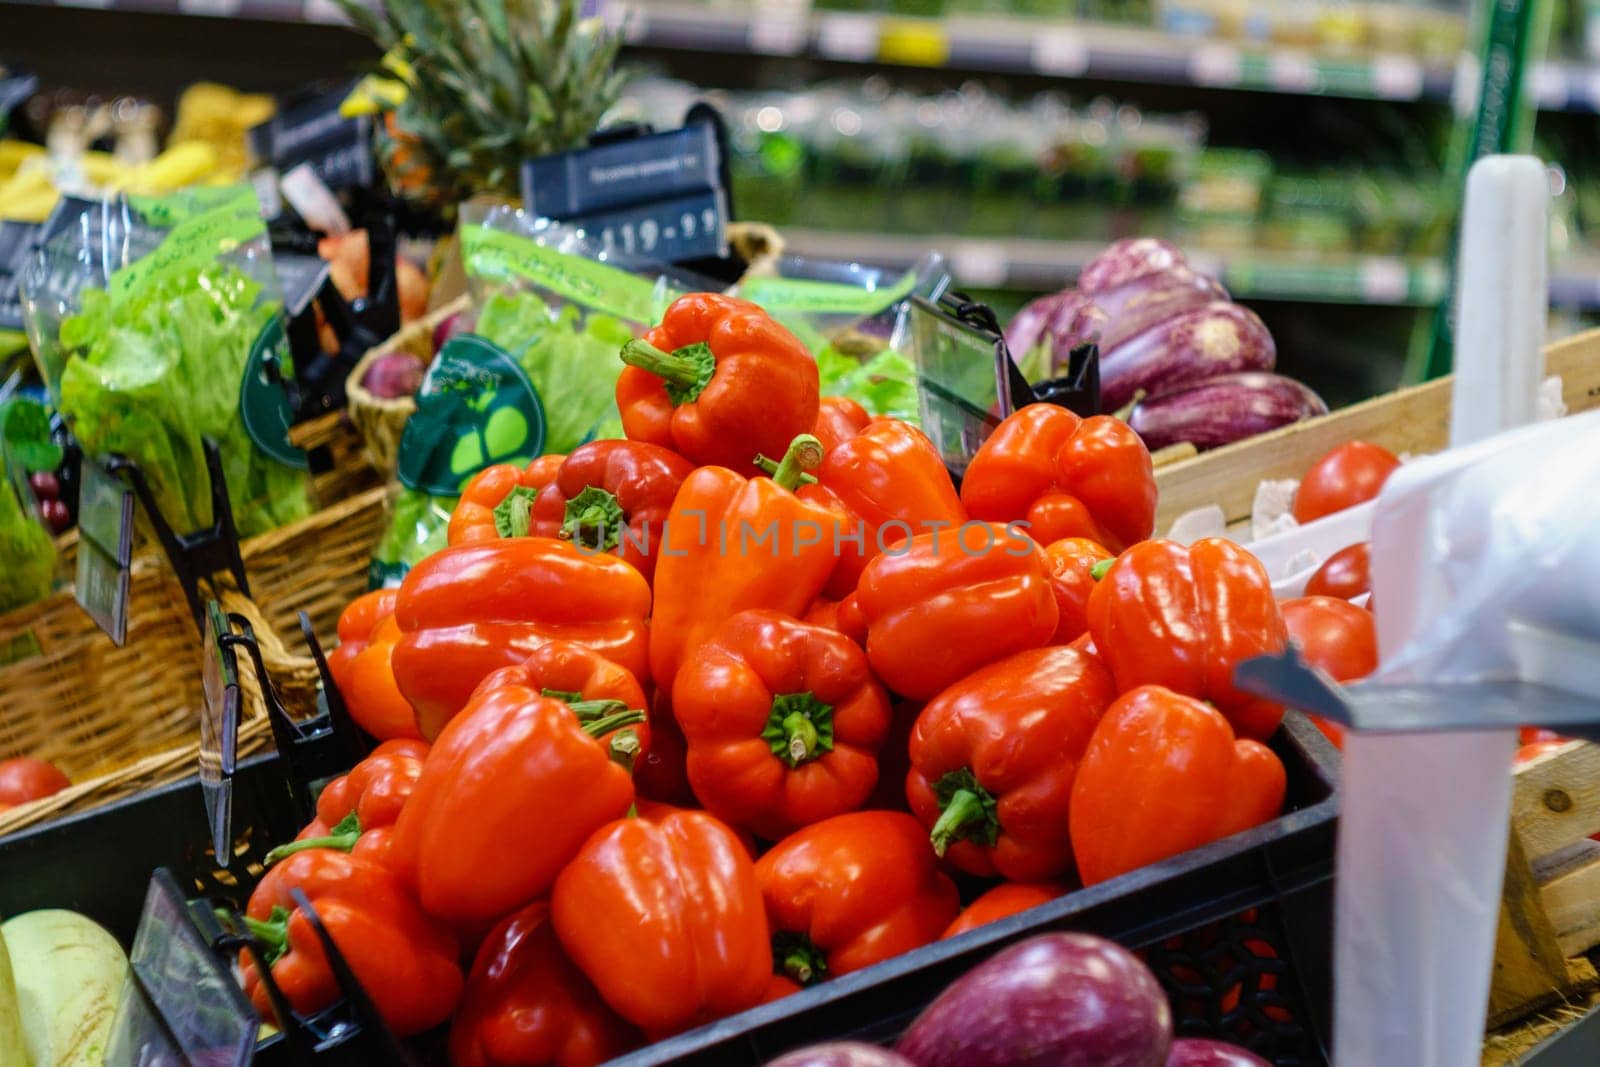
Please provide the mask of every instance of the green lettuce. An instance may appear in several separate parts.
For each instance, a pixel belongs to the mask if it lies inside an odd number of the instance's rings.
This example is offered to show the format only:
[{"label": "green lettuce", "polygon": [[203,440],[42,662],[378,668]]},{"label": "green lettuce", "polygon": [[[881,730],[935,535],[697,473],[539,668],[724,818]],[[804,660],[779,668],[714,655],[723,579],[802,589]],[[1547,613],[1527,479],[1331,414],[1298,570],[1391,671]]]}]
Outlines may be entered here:
[{"label": "green lettuce", "polygon": [[[56,558],[54,542],[46,529],[27,512],[8,474],[5,449],[0,446],[0,614],[37,601],[50,593],[54,581]],[[18,463],[16,482],[26,485]],[[9,660],[0,655],[0,664]]]},{"label": "green lettuce", "polygon": [[186,532],[208,526],[212,519],[202,438],[210,437],[218,442],[235,522],[241,536],[253,536],[310,514],[312,507],[306,475],[261,453],[249,438],[238,410],[241,381],[252,344],[279,311],[277,302],[263,299],[262,285],[241,272],[216,262],[155,278],[118,301],[103,289],[84,290],[78,313],[62,321],[59,341],[69,357],[61,376],[61,409],[87,454],[123,453],[140,466],[164,515],[175,530]]},{"label": "green lettuce", "polygon": [[817,352],[821,394],[825,396],[841,396],[858,401],[871,415],[896,418],[920,426],[920,405],[918,396],[916,368],[912,362],[892,349],[885,348],[864,361],[828,345]]},{"label": "green lettuce", "polygon": [[585,317],[577,306],[568,303],[553,314],[542,299],[530,291],[498,292],[484,301],[474,332],[511,354],[526,371],[544,406],[547,426],[545,451],[565,454],[619,422],[614,398],[616,381],[621,372],[620,349],[634,334],[622,321],[593,311]]}]

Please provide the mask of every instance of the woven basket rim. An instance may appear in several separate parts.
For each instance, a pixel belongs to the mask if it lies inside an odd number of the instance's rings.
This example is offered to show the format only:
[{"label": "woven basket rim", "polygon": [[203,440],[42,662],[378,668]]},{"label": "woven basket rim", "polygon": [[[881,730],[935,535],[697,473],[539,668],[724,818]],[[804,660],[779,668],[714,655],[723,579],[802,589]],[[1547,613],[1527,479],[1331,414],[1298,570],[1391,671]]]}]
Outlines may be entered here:
[{"label": "woven basket rim", "polygon": [[368,406],[379,410],[410,413],[416,410],[415,397],[380,398],[365,389],[361,383],[375,359],[393,350],[394,340],[404,334],[425,331],[431,334],[437,326],[452,315],[465,312],[471,308],[470,294],[464,293],[406,326],[367,351],[352,370],[346,380],[346,392],[349,403]]}]

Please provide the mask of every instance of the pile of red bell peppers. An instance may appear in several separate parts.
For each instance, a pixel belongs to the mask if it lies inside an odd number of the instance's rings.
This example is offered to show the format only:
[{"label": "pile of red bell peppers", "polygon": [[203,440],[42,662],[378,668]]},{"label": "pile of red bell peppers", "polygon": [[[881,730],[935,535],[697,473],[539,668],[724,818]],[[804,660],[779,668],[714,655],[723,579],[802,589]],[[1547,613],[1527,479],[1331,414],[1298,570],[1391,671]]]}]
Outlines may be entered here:
[{"label": "pile of red bell peppers", "polygon": [[[342,617],[332,669],[354,717],[384,744],[320,795],[317,821],[277,855],[248,905],[268,965],[299,1012],[334,1001],[337,987],[290,890],[302,888],[388,1022],[403,1036],[448,1024],[455,1065],[587,1064],[853,971],[1267,821],[1283,809],[1285,769],[1264,742],[1278,728],[1281,710],[1232,687],[1233,664],[1284,647],[1289,635],[1262,565],[1231,541],[1151,541],[1157,494],[1148,450],[1123,422],[1035,404],[1004,420],[975,456],[959,490],[921,431],[818,393],[817,367],[804,346],[751,303],[699,293],[676,301],[653,331],[624,347],[616,393],[627,440],[596,441],[526,468],[490,467],[464,489],[445,547],[412,570],[400,588],[359,598]],[[269,1007],[253,962],[245,978],[261,1009]]]}]

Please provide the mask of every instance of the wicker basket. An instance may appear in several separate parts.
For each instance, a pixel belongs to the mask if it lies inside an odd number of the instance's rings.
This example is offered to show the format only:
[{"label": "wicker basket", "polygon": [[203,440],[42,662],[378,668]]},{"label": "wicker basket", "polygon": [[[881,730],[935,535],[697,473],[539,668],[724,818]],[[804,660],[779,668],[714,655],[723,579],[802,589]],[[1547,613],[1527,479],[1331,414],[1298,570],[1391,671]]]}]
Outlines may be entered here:
[{"label": "wicker basket", "polygon": [[352,599],[366,591],[368,563],[383,527],[388,492],[380,486],[326,508],[298,522],[247,540],[240,549],[254,600],[275,634],[284,635],[291,647],[303,656],[299,637],[298,613],[305,610],[319,639],[331,649],[338,616]]},{"label": "wicker basket", "polygon": [[[367,352],[351,373],[346,384],[349,415],[364,438],[371,461],[386,478],[394,477],[400,439],[406,423],[416,406],[413,398],[385,399],[374,396],[360,384],[373,362],[383,354],[394,352],[410,352],[428,361],[434,356],[433,337],[436,328],[450,316],[469,310],[470,299],[464,294],[405,327],[385,343]],[[784,247],[781,237],[773,227],[759,223],[730,223],[727,232],[731,252],[746,263],[745,276],[770,274]]]},{"label": "wicker basket", "polygon": [[[77,811],[195,774],[198,762],[199,724],[202,711],[201,648],[186,598],[162,559],[140,558],[130,577],[128,634],[124,647],[116,647],[74,601],[70,588],[0,618],[0,759],[24,754],[53,761],[75,784],[51,797],[0,812],[0,837],[62,813]],[[316,676],[309,657],[291,655],[253,603],[226,585],[217,592],[223,608],[251,621],[268,670],[292,715],[314,708]],[[245,756],[271,745],[264,703],[248,656],[239,656],[242,705],[238,752]]]}]

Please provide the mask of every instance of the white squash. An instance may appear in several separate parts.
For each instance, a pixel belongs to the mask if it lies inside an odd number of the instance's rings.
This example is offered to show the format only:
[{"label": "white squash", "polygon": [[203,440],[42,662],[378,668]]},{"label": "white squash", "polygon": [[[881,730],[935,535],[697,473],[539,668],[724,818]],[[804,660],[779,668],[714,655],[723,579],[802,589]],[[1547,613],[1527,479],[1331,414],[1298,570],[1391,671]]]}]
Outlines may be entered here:
[{"label": "white squash", "polygon": [[32,1067],[31,1059],[25,1045],[15,984],[9,955],[4,937],[0,934],[0,1064],[14,1064],[18,1067]]},{"label": "white squash", "polygon": [[24,1041],[32,1067],[103,1067],[111,1030],[128,969],[127,959],[114,936],[85,916],[65,910],[39,910],[14,917],[0,924],[0,933],[9,948]]}]

